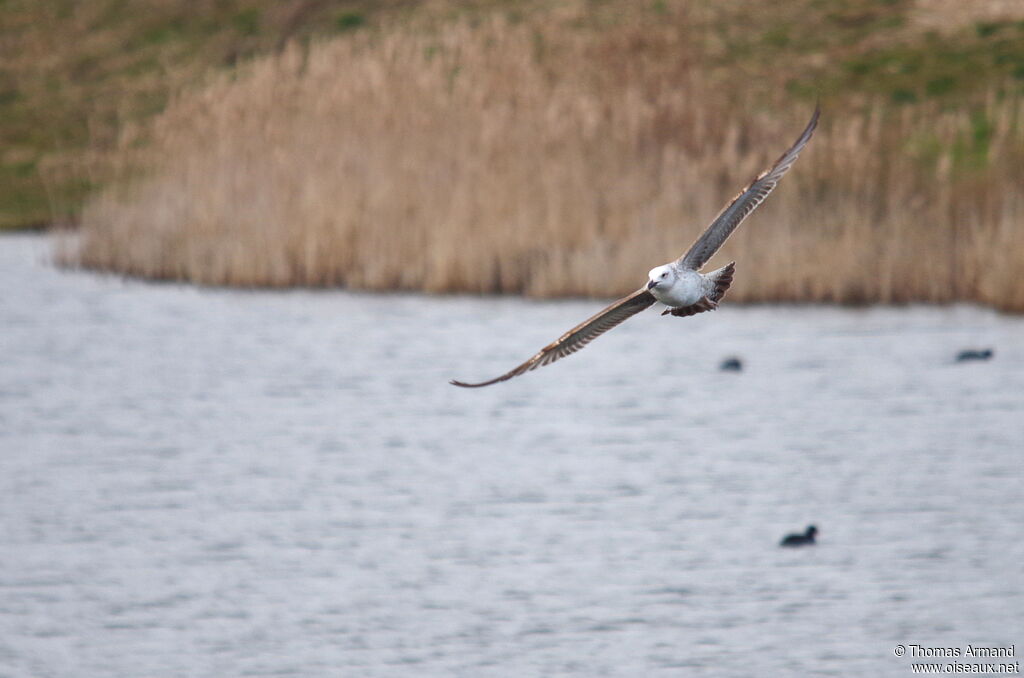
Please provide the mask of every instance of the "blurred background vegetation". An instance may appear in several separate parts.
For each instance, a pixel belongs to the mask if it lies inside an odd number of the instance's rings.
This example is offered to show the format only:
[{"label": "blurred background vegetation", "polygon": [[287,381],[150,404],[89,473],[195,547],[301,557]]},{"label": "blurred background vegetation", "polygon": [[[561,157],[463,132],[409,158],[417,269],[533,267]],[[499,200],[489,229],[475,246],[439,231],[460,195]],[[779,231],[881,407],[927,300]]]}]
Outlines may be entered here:
[{"label": "blurred background vegetation", "polygon": [[[426,17],[433,22],[454,21],[461,17],[500,14],[513,20],[557,21],[561,12],[575,13],[574,22],[599,29],[623,22],[688,22],[686,36],[700,42],[686,46],[709,72],[718,72],[722,81],[764,92],[780,88],[809,102],[820,95],[830,106],[856,104],[866,95],[880,95],[897,107],[934,99],[944,106],[972,109],[989,94],[1019,94],[1024,88],[1024,8],[1019,1],[809,0],[767,4],[751,0],[590,0],[579,10],[566,10],[572,3],[523,0],[481,0],[466,2],[417,2],[413,0],[131,0],[1,0],[0,17],[0,228],[31,227],[76,220],[86,194],[109,181],[118,136],[164,109],[173,94],[202,82],[213,71],[226,71],[255,56],[280,51],[288,43],[366,31]],[[965,139],[963,152],[983,161],[987,122],[979,114],[972,139]]]}]

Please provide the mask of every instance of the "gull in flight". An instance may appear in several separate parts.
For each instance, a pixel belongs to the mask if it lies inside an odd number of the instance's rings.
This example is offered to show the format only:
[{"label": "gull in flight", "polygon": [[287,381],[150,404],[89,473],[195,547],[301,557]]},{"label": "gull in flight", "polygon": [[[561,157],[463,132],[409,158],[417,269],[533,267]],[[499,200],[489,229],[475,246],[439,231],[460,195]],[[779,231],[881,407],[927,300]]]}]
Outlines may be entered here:
[{"label": "gull in flight", "polygon": [[481,387],[508,380],[576,352],[595,338],[658,301],[670,307],[661,314],[684,317],[716,309],[732,282],[736,262],[704,274],[698,271],[720,248],[742,221],[762,203],[793,164],[810,139],[817,125],[820,110],[816,108],[808,124],[798,139],[771,167],[760,174],[725,207],[684,255],[675,261],[652,269],[645,286],[617,301],[567,332],[523,363],[501,376],[477,384],[453,380],[449,383],[462,387]]}]

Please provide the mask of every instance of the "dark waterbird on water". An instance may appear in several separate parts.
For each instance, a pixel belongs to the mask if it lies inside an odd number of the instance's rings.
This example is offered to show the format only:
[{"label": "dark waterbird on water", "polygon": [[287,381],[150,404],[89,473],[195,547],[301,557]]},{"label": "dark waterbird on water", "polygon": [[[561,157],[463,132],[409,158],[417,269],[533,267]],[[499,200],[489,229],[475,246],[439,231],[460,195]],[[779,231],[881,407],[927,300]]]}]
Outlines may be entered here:
[{"label": "dark waterbird on water", "polygon": [[729,357],[721,362],[719,368],[722,371],[735,371],[737,372],[742,371],[742,361],[736,357]]},{"label": "dark waterbird on water", "polygon": [[595,338],[657,302],[661,302],[668,307],[662,314],[684,317],[716,309],[732,282],[735,268],[734,262],[708,273],[699,272],[743,220],[761,204],[795,162],[799,154],[810,140],[818,121],[820,111],[816,108],[809,122],[796,142],[769,168],[760,174],[729,203],[683,256],[674,261],[650,270],[648,282],[644,286],[571,329],[523,363],[503,375],[483,382],[471,383],[453,380],[449,383],[462,387],[481,387],[507,380],[560,359],[581,349]]},{"label": "dark waterbird on water", "polygon": [[960,351],[956,357],[956,362],[979,361],[989,360],[994,355],[994,351],[989,348],[980,350],[978,349],[969,349]]},{"label": "dark waterbird on water", "polygon": [[818,531],[815,525],[811,525],[806,528],[805,534],[790,534],[784,537],[780,542],[780,546],[785,547],[796,547],[815,544],[815,537]]}]

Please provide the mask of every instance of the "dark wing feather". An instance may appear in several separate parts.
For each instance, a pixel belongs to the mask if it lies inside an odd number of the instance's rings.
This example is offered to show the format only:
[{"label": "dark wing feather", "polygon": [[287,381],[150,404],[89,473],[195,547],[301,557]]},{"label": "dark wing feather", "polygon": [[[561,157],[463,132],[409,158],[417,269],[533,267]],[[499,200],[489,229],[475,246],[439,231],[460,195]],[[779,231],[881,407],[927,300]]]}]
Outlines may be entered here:
[{"label": "dark wing feather", "polygon": [[617,301],[567,332],[555,341],[542,349],[534,356],[514,369],[496,378],[481,383],[467,383],[455,380],[449,383],[462,387],[481,387],[504,381],[560,359],[581,349],[595,338],[655,303],[655,298],[647,289],[641,288],[632,294]]},{"label": "dark wing feather", "polygon": [[804,147],[810,139],[817,125],[820,109],[816,108],[810,121],[797,141],[777,160],[773,166],[760,174],[729,203],[677,263],[684,268],[698,270],[714,255],[740,223],[763,202],[782,177],[791,167]]}]

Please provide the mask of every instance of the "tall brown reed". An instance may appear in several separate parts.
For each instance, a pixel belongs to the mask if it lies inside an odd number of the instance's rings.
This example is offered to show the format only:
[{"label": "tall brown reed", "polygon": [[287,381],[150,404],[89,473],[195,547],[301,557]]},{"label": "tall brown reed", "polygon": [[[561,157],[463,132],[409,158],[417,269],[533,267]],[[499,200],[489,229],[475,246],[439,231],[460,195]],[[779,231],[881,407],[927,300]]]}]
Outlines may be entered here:
[{"label": "tall brown reed", "polygon": [[[373,290],[611,296],[637,288],[648,269],[680,254],[739,187],[792,143],[813,108],[779,94],[769,101],[748,100],[706,75],[699,57],[674,35],[625,25],[599,32],[489,21],[427,31],[398,28],[286,51],[174,102],[155,124],[152,144],[127,167],[147,166],[145,175],[102,194],[87,206],[77,244],[63,253],[65,263],[138,276],[240,286],[343,286]],[[768,203],[741,228],[711,265],[735,259],[739,265],[733,301],[932,302],[971,300],[1024,312],[1024,287],[1017,278],[1024,262],[1024,109],[1020,100],[993,100],[972,114],[921,105],[896,109],[868,102],[853,109],[827,106],[814,141]]]}]

